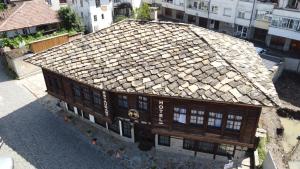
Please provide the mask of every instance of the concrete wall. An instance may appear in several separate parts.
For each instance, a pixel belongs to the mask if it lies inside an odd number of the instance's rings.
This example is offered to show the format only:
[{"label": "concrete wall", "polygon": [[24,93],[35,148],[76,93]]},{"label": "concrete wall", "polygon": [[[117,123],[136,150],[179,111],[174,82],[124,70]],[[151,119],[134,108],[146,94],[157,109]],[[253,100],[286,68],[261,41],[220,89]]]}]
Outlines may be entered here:
[{"label": "concrete wall", "polygon": [[263,169],[277,169],[275,162],[274,162],[271,154],[269,153],[271,152],[268,152],[265,159],[263,163]]},{"label": "concrete wall", "polygon": [[300,59],[289,58],[285,58],[284,63],[284,69],[286,70],[295,72],[300,73]]}]

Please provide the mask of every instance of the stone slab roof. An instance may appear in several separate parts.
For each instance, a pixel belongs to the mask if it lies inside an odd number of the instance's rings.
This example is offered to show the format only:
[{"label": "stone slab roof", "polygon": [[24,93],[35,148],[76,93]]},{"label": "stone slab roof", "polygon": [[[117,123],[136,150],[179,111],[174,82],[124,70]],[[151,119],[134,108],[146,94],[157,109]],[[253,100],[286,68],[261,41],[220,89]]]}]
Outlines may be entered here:
[{"label": "stone slab roof", "polygon": [[0,13],[0,32],[19,29],[42,25],[54,23],[58,23],[59,22],[58,13],[53,10],[52,10],[46,2],[42,0],[27,0],[29,1],[14,2],[15,6]]},{"label": "stone slab roof", "polygon": [[146,22],[126,20],[94,33],[86,35],[82,38],[48,50],[27,59],[28,62],[98,88],[111,91],[134,93],[144,93],[152,95],[169,96],[221,102],[237,103],[261,106],[274,106],[279,104],[277,95],[268,70],[264,66],[261,59],[257,54],[253,45],[248,42],[202,28],[186,24],[182,24],[166,22]]}]

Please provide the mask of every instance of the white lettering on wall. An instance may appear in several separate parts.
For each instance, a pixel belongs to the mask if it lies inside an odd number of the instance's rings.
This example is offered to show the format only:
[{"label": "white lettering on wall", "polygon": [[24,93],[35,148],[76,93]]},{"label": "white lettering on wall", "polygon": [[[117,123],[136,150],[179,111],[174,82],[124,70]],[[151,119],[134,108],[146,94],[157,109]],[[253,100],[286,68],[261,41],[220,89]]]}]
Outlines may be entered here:
[{"label": "white lettering on wall", "polygon": [[163,101],[161,100],[159,100],[159,107],[158,105],[159,111],[159,115],[158,122],[159,124],[163,124],[163,109],[164,111]]},{"label": "white lettering on wall", "polygon": [[104,108],[105,116],[108,116],[109,115],[108,106],[107,100],[106,93],[105,91],[102,92],[103,96],[103,102]]}]

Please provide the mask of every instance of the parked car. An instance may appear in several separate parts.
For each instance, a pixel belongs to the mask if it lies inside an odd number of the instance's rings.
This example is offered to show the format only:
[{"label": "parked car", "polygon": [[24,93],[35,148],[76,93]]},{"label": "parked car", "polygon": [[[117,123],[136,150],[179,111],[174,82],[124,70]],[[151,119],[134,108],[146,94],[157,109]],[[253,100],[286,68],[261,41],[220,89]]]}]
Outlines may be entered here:
[{"label": "parked car", "polygon": [[259,54],[262,54],[266,52],[268,50],[258,47],[254,47],[256,48],[256,52]]}]

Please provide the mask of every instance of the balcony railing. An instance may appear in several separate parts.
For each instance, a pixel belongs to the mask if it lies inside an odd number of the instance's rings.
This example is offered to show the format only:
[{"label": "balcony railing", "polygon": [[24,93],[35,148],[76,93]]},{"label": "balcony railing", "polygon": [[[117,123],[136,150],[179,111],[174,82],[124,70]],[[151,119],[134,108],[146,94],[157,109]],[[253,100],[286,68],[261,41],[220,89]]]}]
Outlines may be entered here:
[{"label": "balcony railing", "polygon": [[184,7],[184,1],[178,3],[177,1],[177,3],[172,0],[164,0],[161,2],[172,4],[172,5]]},{"label": "balcony railing", "polygon": [[277,28],[284,29],[292,31],[300,32],[300,18],[291,18],[285,17],[273,16],[270,26],[273,27]]}]

